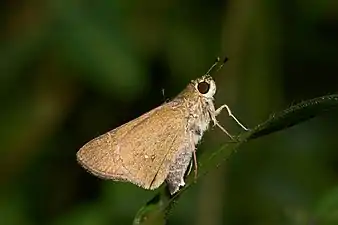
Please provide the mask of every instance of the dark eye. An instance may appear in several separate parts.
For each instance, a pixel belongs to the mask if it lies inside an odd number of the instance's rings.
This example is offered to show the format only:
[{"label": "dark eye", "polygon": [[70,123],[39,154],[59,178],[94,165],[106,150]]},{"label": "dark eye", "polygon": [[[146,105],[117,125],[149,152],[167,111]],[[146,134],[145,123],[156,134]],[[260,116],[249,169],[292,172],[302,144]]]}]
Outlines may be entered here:
[{"label": "dark eye", "polygon": [[197,86],[198,90],[201,94],[206,94],[209,90],[210,88],[210,84],[204,81],[197,84],[199,85]]}]

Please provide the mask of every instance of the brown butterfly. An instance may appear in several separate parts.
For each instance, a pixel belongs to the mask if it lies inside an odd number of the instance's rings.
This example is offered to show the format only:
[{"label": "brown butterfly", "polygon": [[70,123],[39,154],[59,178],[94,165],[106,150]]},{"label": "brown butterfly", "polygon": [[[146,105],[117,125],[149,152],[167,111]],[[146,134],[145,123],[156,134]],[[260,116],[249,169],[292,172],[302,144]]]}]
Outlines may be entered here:
[{"label": "brown butterfly", "polygon": [[215,82],[209,74],[219,61],[219,59],[209,70],[206,75],[190,82],[184,90],[176,97],[172,100],[146,113],[135,119],[112,130],[90,141],[81,148],[77,153],[77,160],[83,167],[91,173],[101,178],[119,181],[127,181],[146,189],[157,189],[165,180],[171,194],[175,194],[181,186],[185,186],[184,177],[193,157],[195,168],[195,174],[197,173],[196,146],[202,138],[204,132],[208,129],[210,122],[217,126],[230,137],[232,136],[216,121],[216,117],[225,107],[230,115],[243,129],[247,130],[232,114],[228,106],[224,104],[216,110],[214,106],[214,99],[213,97],[216,92],[216,86]]}]

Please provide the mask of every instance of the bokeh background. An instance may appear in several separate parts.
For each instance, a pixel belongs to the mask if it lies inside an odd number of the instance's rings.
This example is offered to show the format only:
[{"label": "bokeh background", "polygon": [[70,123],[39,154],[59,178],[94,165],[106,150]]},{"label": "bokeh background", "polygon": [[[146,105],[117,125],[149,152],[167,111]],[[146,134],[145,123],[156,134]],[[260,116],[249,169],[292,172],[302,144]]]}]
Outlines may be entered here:
[{"label": "bokeh background", "polygon": [[[77,164],[75,155],[78,149],[89,140],[134,118],[175,96],[191,80],[204,74],[218,56],[227,56],[231,59],[215,77],[218,87],[216,106],[226,102],[238,118],[248,126],[252,127],[265,120],[269,114],[279,111],[299,101],[338,92],[338,1],[326,0],[319,1],[299,0],[295,1],[245,0],[177,1],[173,0],[111,1],[21,0],[23,1],[1,1],[0,92],[1,103],[0,112],[0,225],[33,225],[37,224],[66,225],[74,224],[85,225],[131,224],[137,210],[153,196],[154,192],[143,190],[131,184],[103,181],[87,173]],[[337,138],[338,112],[330,112],[321,117],[284,131],[248,143],[229,159],[223,166],[204,177],[182,197],[170,216],[169,224],[195,224],[199,225],[242,224],[260,225],[271,224],[338,224],[338,142]],[[198,152],[212,151],[229,139],[217,129],[212,129],[205,136]],[[233,135],[241,131],[224,112],[218,119]]]}]

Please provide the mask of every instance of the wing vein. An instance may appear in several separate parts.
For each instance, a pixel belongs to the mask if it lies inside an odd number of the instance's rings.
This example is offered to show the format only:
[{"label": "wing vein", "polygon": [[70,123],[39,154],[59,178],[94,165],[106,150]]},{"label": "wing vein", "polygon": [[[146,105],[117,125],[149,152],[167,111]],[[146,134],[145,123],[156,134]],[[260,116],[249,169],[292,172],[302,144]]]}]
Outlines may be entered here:
[{"label": "wing vein", "polygon": [[156,171],[155,175],[150,184],[149,188],[153,185],[156,179],[157,175],[159,172],[165,160],[166,160],[169,153],[171,149],[177,138],[178,134],[176,134],[174,139],[173,139],[171,144],[162,160],[162,161],[158,167],[158,169]]}]

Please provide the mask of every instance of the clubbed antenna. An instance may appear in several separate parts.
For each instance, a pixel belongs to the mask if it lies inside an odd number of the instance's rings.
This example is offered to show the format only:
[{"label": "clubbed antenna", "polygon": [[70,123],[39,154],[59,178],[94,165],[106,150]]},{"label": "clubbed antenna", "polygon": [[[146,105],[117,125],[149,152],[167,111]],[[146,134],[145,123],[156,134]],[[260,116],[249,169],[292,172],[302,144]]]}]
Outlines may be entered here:
[{"label": "clubbed antenna", "polygon": [[223,66],[228,60],[228,57],[225,57],[223,61],[221,63],[220,57],[217,57],[215,62],[210,68],[207,72],[206,75],[211,75],[211,73],[217,73]]}]

